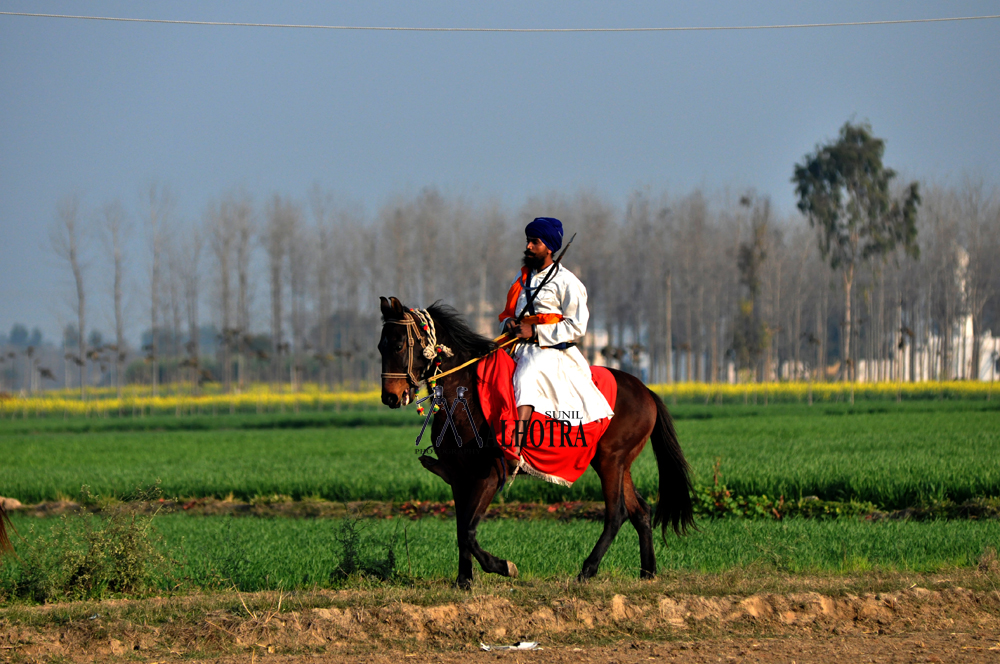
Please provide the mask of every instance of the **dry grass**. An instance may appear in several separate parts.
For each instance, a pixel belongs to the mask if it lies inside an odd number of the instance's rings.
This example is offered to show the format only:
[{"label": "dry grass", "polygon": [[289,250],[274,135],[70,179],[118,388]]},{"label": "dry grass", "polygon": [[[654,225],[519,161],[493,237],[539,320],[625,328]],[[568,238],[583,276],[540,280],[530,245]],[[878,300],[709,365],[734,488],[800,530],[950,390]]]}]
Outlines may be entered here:
[{"label": "dry grass", "polygon": [[1000,560],[998,560],[997,552],[994,547],[987,547],[980,559],[978,565],[978,571],[985,574],[994,575],[1000,575]]}]

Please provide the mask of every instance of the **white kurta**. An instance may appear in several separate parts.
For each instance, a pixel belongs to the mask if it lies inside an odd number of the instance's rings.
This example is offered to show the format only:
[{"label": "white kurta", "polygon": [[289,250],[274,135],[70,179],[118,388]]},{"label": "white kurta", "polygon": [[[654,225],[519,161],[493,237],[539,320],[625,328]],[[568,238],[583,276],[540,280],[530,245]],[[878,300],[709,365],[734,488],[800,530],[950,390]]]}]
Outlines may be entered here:
[{"label": "white kurta", "polygon": [[[539,344],[516,343],[513,356],[517,364],[513,379],[517,406],[530,405],[538,412],[557,419],[570,420],[573,425],[584,424],[614,415],[606,399],[593,383],[590,368],[584,356],[576,345],[561,351],[550,347],[560,343],[582,341],[588,324],[587,292],[582,282],[565,267],[559,266],[557,271],[533,301],[535,314],[558,313],[564,317],[559,323],[535,325]],[[531,274],[530,285],[533,293],[555,264],[539,272]],[[523,289],[514,309],[519,316],[526,304],[527,293]]]}]

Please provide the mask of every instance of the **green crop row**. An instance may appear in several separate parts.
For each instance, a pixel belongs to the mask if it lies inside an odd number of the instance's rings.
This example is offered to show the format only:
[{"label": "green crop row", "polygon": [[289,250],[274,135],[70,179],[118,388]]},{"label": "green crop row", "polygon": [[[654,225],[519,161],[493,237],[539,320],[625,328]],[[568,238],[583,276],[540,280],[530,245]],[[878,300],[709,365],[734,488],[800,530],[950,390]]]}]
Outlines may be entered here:
[{"label": "green crop row", "polygon": [[[700,531],[683,538],[670,537],[665,544],[657,538],[656,549],[660,569],[713,572],[746,567],[789,573],[839,572],[848,573],[876,569],[926,572],[975,565],[980,556],[1000,540],[1000,522],[943,521],[920,523],[909,522],[813,521],[794,519],[783,522],[722,520],[703,523]],[[345,557],[343,520],[269,519],[167,515],[154,519],[153,540],[170,563],[160,566],[155,584],[162,588],[237,588],[244,590],[338,586]],[[524,578],[573,577],[597,539],[602,524],[586,521],[491,521],[480,528],[480,543],[492,553],[515,561]],[[384,558],[392,550],[392,578],[452,579],[458,570],[454,520],[389,520],[356,521],[356,557]],[[603,574],[630,577],[638,576],[638,544],[634,530],[626,523],[601,565]],[[15,516],[14,523],[25,539],[45,541],[61,520]],[[31,561],[10,559],[0,570],[0,597],[12,595]]]},{"label": "green crop row", "polygon": [[[334,426],[295,428],[272,421],[281,428],[253,428],[109,431],[87,433],[0,431],[0,494],[26,503],[75,497],[86,483],[96,495],[121,496],[159,480],[166,496],[232,496],[245,499],[279,494],[297,499],[358,500],[449,500],[450,487],[421,467],[414,455],[419,419],[388,426]],[[733,495],[795,500],[813,495],[824,500],[869,502],[888,510],[948,500],[959,502],[1000,494],[1000,411],[989,409],[944,410],[822,411],[799,407],[747,410],[729,406],[717,409],[719,416],[699,417],[696,409],[677,421],[678,434],[698,486],[709,489],[723,484]],[[507,499],[525,501],[601,500],[600,483],[590,469],[570,490],[519,476],[504,494]],[[653,497],[657,490],[656,466],[648,447],[633,465],[633,476],[642,494]]]},{"label": "green crop row", "polygon": [[[392,410],[386,407],[354,404],[337,410],[250,414],[221,412],[217,414],[162,414],[115,417],[92,417],[56,414],[20,416],[0,419],[0,435],[28,433],[78,433],[168,431],[204,431],[224,429],[287,429],[374,426],[412,426],[423,421],[412,408]],[[854,403],[840,402],[807,404],[793,403],[748,404],[680,403],[668,407],[674,420],[767,417],[786,415],[806,417],[870,414],[1000,412],[1000,400],[923,400],[898,402],[879,400],[859,400]]]}]

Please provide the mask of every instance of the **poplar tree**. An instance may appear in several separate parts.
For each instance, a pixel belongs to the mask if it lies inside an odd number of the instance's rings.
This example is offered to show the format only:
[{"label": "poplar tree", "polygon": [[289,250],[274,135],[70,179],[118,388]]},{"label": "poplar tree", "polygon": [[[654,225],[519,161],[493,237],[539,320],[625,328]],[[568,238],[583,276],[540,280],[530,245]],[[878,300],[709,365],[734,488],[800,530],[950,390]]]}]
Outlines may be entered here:
[{"label": "poplar tree", "polygon": [[865,260],[884,260],[899,247],[916,259],[919,255],[916,222],[920,196],[917,182],[910,182],[900,198],[893,198],[889,187],[897,173],[882,164],[885,142],[873,136],[870,124],[846,122],[840,130],[837,140],[817,147],[815,152],[806,155],[802,163],[795,165],[792,179],[798,199],[797,206],[817,231],[820,251],[833,269],[841,271],[844,291],[844,333],[841,358],[848,378],[851,364],[852,292],[856,270]]}]

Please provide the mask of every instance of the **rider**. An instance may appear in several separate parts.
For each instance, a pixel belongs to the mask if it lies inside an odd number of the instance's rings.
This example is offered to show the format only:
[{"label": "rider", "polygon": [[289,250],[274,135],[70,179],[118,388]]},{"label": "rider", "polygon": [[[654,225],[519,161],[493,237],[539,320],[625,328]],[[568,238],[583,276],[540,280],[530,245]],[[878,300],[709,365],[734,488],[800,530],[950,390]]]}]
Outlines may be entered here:
[{"label": "rider", "polygon": [[[584,337],[589,317],[586,289],[580,280],[561,264],[554,264],[553,254],[561,248],[563,236],[562,223],[556,218],[538,217],[525,227],[526,245],[521,273],[510,286],[505,310],[499,315],[503,331],[510,331],[526,343],[516,343],[512,358],[518,363],[513,378],[518,419],[526,424],[536,410],[554,419],[570,421],[572,427],[614,416],[606,399],[593,382],[589,365],[576,343]],[[519,326],[515,319],[524,312],[528,300],[542,284]],[[555,273],[542,285],[551,270]]]}]

